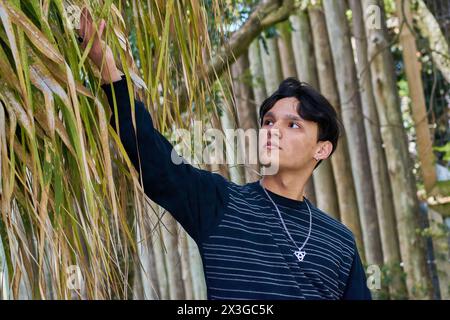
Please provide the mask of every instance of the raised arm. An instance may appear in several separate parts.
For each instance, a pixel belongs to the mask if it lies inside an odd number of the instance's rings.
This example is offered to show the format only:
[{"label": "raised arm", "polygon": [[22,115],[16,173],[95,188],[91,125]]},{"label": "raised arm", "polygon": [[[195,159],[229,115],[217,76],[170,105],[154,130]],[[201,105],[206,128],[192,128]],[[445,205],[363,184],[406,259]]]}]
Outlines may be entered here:
[{"label": "raised arm", "polygon": [[92,61],[100,67],[103,59],[105,65],[102,73],[103,83],[102,88],[106,94],[113,113],[110,123],[116,131],[114,108],[114,98],[117,105],[117,115],[121,140],[128,155],[142,178],[145,193],[155,202],[170,212],[174,217],[197,242],[201,241],[218,222],[222,214],[227,198],[227,182],[222,176],[203,170],[198,169],[186,163],[176,164],[172,161],[172,145],[154,128],[152,118],[142,102],[134,100],[136,128],[133,127],[130,96],[125,78],[117,68],[110,48],[100,39],[105,23],[101,21],[97,33],[90,14],[83,9],[79,33],[82,38],[82,47],[92,36],[96,37],[89,55]]},{"label": "raised arm", "polygon": [[[227,197],[226,188],[227,181],[221,176],[207,171],[198,169],[186,163],[176,164],[172,161],[172,145],[154,128],[151,116],[142,102],[135,100],[136,133],[133,126],[130,99],[125,78],[113,83],[114,93],[116,100],[120,137],[126,151],[138,172],[140,166],[145,193],[154,201],[169,211],[175,218],[195,240],[201,240],[217,222],[221,215],[221,211],[224,206]],[[106,84],[102,86],[108,98],[110,106],[113,106],[113,95],[111,84]],[[114,114],[111,119],[111,125],[115,128]]]}]

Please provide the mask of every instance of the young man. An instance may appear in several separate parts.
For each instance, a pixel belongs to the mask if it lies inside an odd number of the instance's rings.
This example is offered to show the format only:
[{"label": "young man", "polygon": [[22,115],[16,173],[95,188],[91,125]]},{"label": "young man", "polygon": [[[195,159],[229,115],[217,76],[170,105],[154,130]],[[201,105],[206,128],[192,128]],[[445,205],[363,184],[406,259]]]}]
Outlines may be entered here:
[{"label": "young man", "polygon": [[[198,169],[186,163],[174,164],[171,157],[173,147],[153,126],[152,119],[142,102],[135,100],[136,133],[133,126],[129,96],[126,80],[117,69],[110,50],[101,39],[104,23],[100,23],[99,32],[95,33],[91,18],[88,14],[81,21],[81,34],[84,48],[91,37],[95,37],[89,56],[99,67],[104,57],[103,88],[112,107],[116,99],[121,141],[134,165],[141,170],[145,193],[155,202],[170,212],[196,242],[202,258],[209,299],[370,299],[371,295],[366,285],[365,273],[351,232],[346,227],[317,208],[303,196],[305,185],[317,165],[330,156],[336,147],[339,134],[338,121],[334,110],[327,100],[311,87],[291,78],[282,82],[278,90],[263,102],[260,110],[261,126],[268,131],[261,145],[267,149],[269,156],[275,149],[278,156],[270,159],[279,169],[275,175],[265,176],[259,181],[241,186],[228,181],[218,174]],[[111,125],[116,129],[113,115]]]}]

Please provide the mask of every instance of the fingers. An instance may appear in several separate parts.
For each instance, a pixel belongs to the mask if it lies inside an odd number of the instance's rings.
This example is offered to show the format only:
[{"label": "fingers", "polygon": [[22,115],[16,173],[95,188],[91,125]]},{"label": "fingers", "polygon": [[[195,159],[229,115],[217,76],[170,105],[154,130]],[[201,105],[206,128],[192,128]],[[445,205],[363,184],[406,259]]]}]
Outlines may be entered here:
[{"label": "fingers", "polygon": [[97,40],[100,41],[102,37],[102,35],[106,25],[106,22],[103,18],[100,22],[100,23],[97,34]]},{"label": "fingers", "polygon": [[87,22],[87,8],[85,7],[83,7],[80,16],[80,20],[79,24],[80,28],[79,31],[79,35],[83,38],[85,38],[86,34]]},{"label": "fingers", "polygon": [[85,48],[94,35],[96,37],[94,41],[94,46],[101,40],[101,36],[105,28],[106,24],[105,20],[101,20],[97,31],[97,27],[94,22],[91,14],[87,7],[83,7],[80,19],[80,35],[83,39],[82,46]]},{"label": "fingers", "polygon": [[80,16],[80,27],[79,34],[81,38],[80,40],[82,48],[86,48],[89,42],[91,41],[92,37],[95,37],[93,41],[92,47],[93,49],[98,48],[101,44],[102,40],[101,39],[106,26],[106,21],[103,19],[101,19],[98,27],[93,21],[92,15],[87,7],[83,7]]}]

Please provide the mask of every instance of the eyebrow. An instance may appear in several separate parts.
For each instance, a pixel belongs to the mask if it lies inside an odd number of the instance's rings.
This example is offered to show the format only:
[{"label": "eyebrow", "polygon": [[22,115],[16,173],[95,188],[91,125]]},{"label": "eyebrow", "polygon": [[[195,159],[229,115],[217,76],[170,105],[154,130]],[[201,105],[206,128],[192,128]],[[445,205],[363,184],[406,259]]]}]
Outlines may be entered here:
[{"label": "eyebrow", "polygon": [[[285,119],[300,121],[302,121],[304,120],[300,117],[296,115],[290,114],[288,114],[282,117]],[[271,117],[276,118],[274,113],[270,111],[269,111],[265,114],[264,118],[267,117]]]}]

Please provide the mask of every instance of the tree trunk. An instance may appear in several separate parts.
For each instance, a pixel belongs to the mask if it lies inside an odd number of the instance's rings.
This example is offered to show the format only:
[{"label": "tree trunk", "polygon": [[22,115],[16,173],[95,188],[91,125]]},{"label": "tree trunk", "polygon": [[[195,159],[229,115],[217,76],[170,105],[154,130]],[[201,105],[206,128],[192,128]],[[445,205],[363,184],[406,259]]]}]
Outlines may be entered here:
[{"label": "tree trunk", "polygon": [[0,299],[3,300],[8,300],[13,297],[10,297],[10,292],[8,283],[8,271],[6,257],[5,252],[3,246],[2,238],[0,238]]},{"label": "tree trunk", "polygon": [[450,66],[449,47],[446,38],[440,28],[439,24],[433,14],[427,8],[423,0],[416,0],[417,6],[417,11],[414,13],[417,26],[422,36],[428,40],[430,48],[432,51],[431,55],[434,63],[448,83],[450,83]]},{"label": "tree trunk", "polygon": [[448,260],[450,249],[448,241],[448,232],[448,228],[442,228],[446,223],[441,214],[431,208],[428,208],[428,214],[431,232],[434,234],[439,235],[435,238],[433,238],[433,247],[436,267],[439,280],[440,295],[442,300],[450,300],[450,264]]},{"label": "tree trunk", "polygon": [[236,139],[234,135],[227,134],[227,129],[232,129],[234,133],[236,129],[236,120],[234,107],[225,102],[221,111],[220,119],[222,128],[225,133],[225,142],[226,162],[228,166],[229,177],[232,182],[242,185],[245,184],[245,175],[242,164],[238,164],[238,154],[242,149],[240,145],[240,140]]},{"label": "tree trunk", "polygon": [[263,46],[262,41],[260,44],[260,49],[261,59],[263,66],[263,71],[267,96],[271,94],[278,89],[279,85],[283,79],[283,75],[282,72],[278,46],[276,37],[272,37],[270,38],[265,38],[267,49]]},{"label": "tree trunk", "polygon": [[[424,93],[421,75],[421,65],[417,58],[417,49],[415,39],[407,25],[404,25],[401,31],[399,40],[403,49],[402,53],[405,67],[405,71],[408,83],[411,100],[411,109],[416,131],[416,141],[418,156],[421,166],[421,171],[426,192],[430,194],[436,183],[436,175],[433,150],[426,109]],[[406,20],[408,25],[412,26],[410,3],[405,0],[403,10],[401,7],[402,1],[396,0],[396,9],[400,22]]]},{"label": "tree trunk", "polygon": [[391,280],[389,286],[389,292],[392,298],[406,299],[407,295],[406,285],[402,277],[400,264],[401,262],[400,250],[398,240],[393,199],[382,141],[379,127],[378,114],[376,109],[371,80],[371,74],[367,56],[367,44],[360,0],[351,0],[349,1],[352,12],[352,20],[353,32],[358,63],[356,65],[361,95],[361,99],[364,116],[364,123],[370,160],[370,166],[373,180],[377,212],[380,229],[381,241],[383,252],[384,263],[387,268]]},{"label": "tree trunk", "polygon": [[147,231],[149,236],[151,240],[151,245],[154,258],[155,270],[157,282],[152,282],[152,286],[158,286],[154,290],[158,292],[158,298],[164,300],[170,299],[168,278],[167,274],[166,261],[164,253],[163,243],[161,229],[161,221],[158,220],[158,215],[160,210],[158,206],[154,202],[150,202],[150,204],[144,204],[144,211],[149,213],[142,218],[148,220],[148,227]]},{"label": "tree trunk", "polygon": [[[139,291],[142,295],[141,299],[154,300],[160,296],[158,283],[159,283],[156,271],[155,257],[153,253],[152,237],[151,235],[152,229],[148,220],[144,218],[141,225],[138,221],[136,224],[136,228],[137,246],[138,250],[137,255],[138,260],[136,268],[135,277],[139,282],[141,287]],[[141,229],[145,231],[143,233]]]},{"label": "tree trunk", "polygon": [[356,77],[352,48],[349,35],[349,30],[345,13],[345,2],[324,0],[323,4],[327,27],[337,79],[338,90],[342,107],[342,117],[349,146],[349,150],[360,216],[367,263],[381,265],[383,260],[376,208],[366,140],[360,99]]},{"label": "tree trunk", "polygon": [[317,72],[314,71],[315,67],[314,47],[313,44],[312,31],[307,13],[300,10],[290,17],[293,30],[292,35],[292,46],[294,51],[297,74],[298,79],[307,83],[316,88],[318,88],[318,81]]},{"label": "tree trunk", "polygon": [[259,43],[260,39],[255,39],[251,44],[249,48],[248,54],[252,79],[252,86],[254,95],[256,111],[257,116],[259,117],[259,108],[264,100],[266,99],[267,93],[265,87],[264,75],[263,70],[263,65],[261,59],[260,48]]},{"label": "tree trunk", "polygon": [[135,270],[134,273],[135,275],[133,279],[133,290],[132,299],[135,300],[143,300],[145,299],[144,288],[141,276],[141,267],[139,264],[139,259],[138,261],[134,266]]},{"label": "tree trunk", "polygon": [[194,240],[187,235],[188,240],[189,256],[191,268],[190,268],[193,286],[194,294],[194,300],[204,300],[207,298],[205,278],[203,268],[201,257],[199,252],[198,247]]},{"label": "tree trunk", "polygon": [[178,224],[174,218],[167,212],[165,212],[162,218],[162,223],[160,226],[163,238],[163,252],[166,262],[169,291],[170,300],[178,300],[185,299],[185,294],[182,274],[180,257],[178,249]]},{"label": "tree trunk", "polygon": [[[221,161],[221,163],[214,162],[209,165],[209,169],[210,171],[219,173],[225,178],[229,180],[230,178],[229,173],[228,166],[225,161]],[[217,108],[212,115],[211,118],[211,127],[220,131],[221,132],[223,132],[222,126],[219,114]],[[222,154],[223,158],[224,154]],[[223,145],[222,148],[223,150]]]},{"label": "tree trunk", "polygon": [[285,21],[277,25],[277,32],[279,33],[278,42],[278,46],[280,54],[281,63],[283,78],[293,77],[297,76],[295,60],[293,52],[291,36],[290,25],[289,21]]},{"label": "tree trunk", "polygon": [[[412,163],[409,155],[406,134],[403,126],[394,70],[393,58],[389,49],[383,9],[381,2],[374,0],[363,0],[363,12],[370,12],[370,8],[381,8],[381,23],[380,28],[374,28],[365,21],[365,25],[368,44],[368,57],[371,62],[370,67],[372,74],[372,83],[381,129],[381,134],[386,151],[388,170],[392,189],[395,199],[394,204],[398,229],[400,249],[405,271],[407,275],[406,282],[410,298],[428,299],[432,297],[430,278],[426,263],[426,257],[423,238],[417,232],[420,227],[418,206],[415,183],[412,173]],[[366,14],[365,19],[372,18]]]},{"label": "tree trunk", "polygon": [[190,270],[191,268],[189,252],[188,241],[188,236],[186,232],[180,228],[178,230],[179,253],[181,262],[181,268],[183,283],[184,284],[185,298],[183,299],[190,300],[194,300],[194,288]]},{"label": "tree trunk", "polygon": [[[355,189],[353,179],[348,151],[347,140],[344,134],[339,139],[338,146],[331,159],[338,197],[338,201],[341,221],[353,232],[362,259],[365,260],[364,248],[362,239],[362,235]],[[340,120],[341,114],[339,97],[335,80],[335,73],[331,55],[331,50],[328,38],[325,19],[323,12],[317,8],[311,8],[309,12],[311,23],[314,27],[312,31],[314,42],[315,56],[317,64],[319,84],[321,92],[335,108]]]},{"label": "tree trunk", "polygon": [[[236,107],[239,125],[238,127],[243,129],[245,131],[254,132],[256,138],[258,128],[256,108],[252,89],[250,85],[251,83],[251,76],[249,66],[248,54],[244,53],[231,67],[233,82],[233,90],[235,94]],[[247,183],[257,181],[259,178],[259,169],[257,151],[252,157],[251,148],[257,148],[257,140],[252,142],[248,139],[242,142],[243,150],[240,152],[244,152],[245,156],[245,178]]]},{"label": "tree trunk", "polygon": [[[319,90],[318,78],[314,53],[314,48],[308,16],[305,12],[300,12],[290,17],[293,28],[292,37],[293,48],[295,46],[295,51],[293,55],[295,59],[296,71],[295,73],[299,75],[299,79],[308,83],[316,89]],[[314,170],[312,178],[309,180],[314,191],[316,202],[316,206],[334,218],[339,219],[339,210],[336,187],[334,180],[332,166],[330,160],[325,160],[320,164],[318,168]],[[286,57],[281,60],[289,58],[290,57]]]}]

